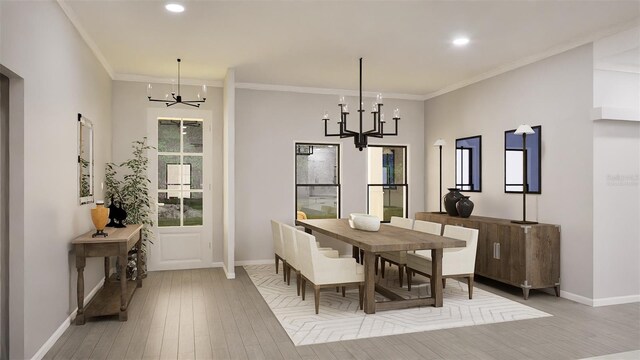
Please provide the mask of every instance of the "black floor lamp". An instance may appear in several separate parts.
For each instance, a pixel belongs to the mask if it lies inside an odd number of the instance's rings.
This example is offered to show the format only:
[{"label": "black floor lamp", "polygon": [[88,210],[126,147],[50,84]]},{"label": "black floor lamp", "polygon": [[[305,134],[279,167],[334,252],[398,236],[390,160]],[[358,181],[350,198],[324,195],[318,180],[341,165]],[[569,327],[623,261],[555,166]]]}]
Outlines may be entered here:
[{"label": "black floor lamp", "polygon": [[439,212],[435,212],[441,214],[446,213],[442,211],[442,202],[443,204],[442,195],[442,147],[446,145],[446,142],[442,139],[437,139],[433,146],[435,147],[439,147],[439,205]]},{"label": "black floor lamp", "polygon": [[523,224],[538,224],[538,222],[530,221],[526,221],[526,195],[528,191],[527,171],[528,165],[527,159],[526,140],[526,136],[535,133],[535,132],[530,125],[520,125],[513,134],[518,135],[522,135],[523,139],[522,144],[523,162],[522,160],[523,168],[523,215],[522,220],[513,220],[512,223]]}]

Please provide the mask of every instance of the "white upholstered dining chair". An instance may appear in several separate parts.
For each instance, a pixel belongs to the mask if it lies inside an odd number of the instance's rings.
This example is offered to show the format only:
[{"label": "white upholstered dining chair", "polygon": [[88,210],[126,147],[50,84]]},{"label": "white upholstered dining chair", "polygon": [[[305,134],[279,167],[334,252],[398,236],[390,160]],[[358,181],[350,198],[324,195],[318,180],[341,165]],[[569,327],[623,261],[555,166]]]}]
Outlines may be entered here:
[{"label": "white upholstered dining chair", "polygon": [[[297,294],[300,295],[300,267],[299,252],[296,240],[296,233],[304,233],[289,225],[281,223],[281,229],[284,247],[286,269],[284,269],[287,285],[290,285],[291,275],[291,269],[296,273],[296,282]],[[332,258],[339,258],[339,253],[335,250],[321,250],[317,248],[317,244],[314,242],[314,246],[317,251],[327,257]]]},{"label": "white upholstered dining chair", "polygon": [[413,230],[431,234],[436,235],[441,235],[442,231],[442,224],[433,222],[418,220],[414,220]]},{"label": "white upholstered dining chair", "polygon": [[276,274],[278,274],[279,268],[279,262],[282,261],[283,265],[283,273],[284,279],[286,282],[286,274],[285,270],[286,266],[285,253],[281,227],[281,223],[275,220],[271,220],[271,225],[273,242],[275,259]]},{"label": "white upholstered dining chair", "polygon": [[[442,268],[443,286],[446,278],[466,278],[468,285],[469,299],[472,299],[473,293],[473,282],[476,254],[478,234],[478,230],[456,226],[449,225],[445,225],[443,236],[456,239],[463,240],[466,242],[466,246],[461,248],[447,248],[443,250]],[[411,289],[411,279],[412,273],[418,273],[431,278],[432,270],[432,265],[431,250],[418,250],[413,254],[411,253],[407,254],[407,278],[409,292]]]},{"label": "white upholstered dining chair", "polygon": [[330,258],[322,254],[315,246],[316,241],[314,236],[303,232],[296,232],[296,239],[298,246],[299,264],[301,268],[301,281],[302,299],[305,300],[305,290],[307,281],[313,285],[315,298],[315,313],[319,314],[320,289],[323,287],[336,287],[340,286],[344,287],[353,285],[358,286],[359,292],[359,306],[362,311],[363,306],[364,284],[364,269],[363,265],[358,264],[354,258]]},{"label": "white upholstered dining chair", "polygon": [[[403,285],[403,275],[405,270],[407,251],[395,251],[393,252],[385,252],[380,254],[380,271],[383,278],[385,273],[385,262],[389,262],[398,266],[398,270],[400,286],[401,288]],[[413,227],[414,220],[406,218],[392,216],[390,220],[390,225],[400,227],[411,230]]]}]

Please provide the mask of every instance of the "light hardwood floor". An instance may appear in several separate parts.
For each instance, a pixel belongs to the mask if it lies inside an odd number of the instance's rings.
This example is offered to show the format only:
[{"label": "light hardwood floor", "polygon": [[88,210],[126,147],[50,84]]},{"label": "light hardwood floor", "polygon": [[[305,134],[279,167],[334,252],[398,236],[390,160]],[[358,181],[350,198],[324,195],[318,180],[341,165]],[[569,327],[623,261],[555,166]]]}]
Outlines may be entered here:
[{"label": "light hardwood floor", "polygon": [[640,303],[592,308],[540,292],[532,292],[529,300],[523,302],[520,290],[477,278],[476,286],[552,314],[552,317],[348,341],[295,347],[252,283],[243,268],[239,267],[236,271],[237,280],[227,281],[221,269],[209,269],[156,272],[150,273],[143,286],[134,295],[127,322],[118,322],[117,317],[90,321],[84,326],[71,325],[46,355],[45,359],[302,359],[575,359],[640,349]]}]

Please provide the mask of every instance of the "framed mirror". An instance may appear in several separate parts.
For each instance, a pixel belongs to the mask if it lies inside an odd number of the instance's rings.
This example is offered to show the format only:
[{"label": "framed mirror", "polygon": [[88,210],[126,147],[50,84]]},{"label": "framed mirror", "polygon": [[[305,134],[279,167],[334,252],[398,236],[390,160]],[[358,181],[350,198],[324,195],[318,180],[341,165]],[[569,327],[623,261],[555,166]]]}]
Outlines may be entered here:
[{"label": "framed mirror", "polygon": [[[505,193],[523,193],[523,136],[514,134],[515,130],[505,131]],[[535,126],[531,129],[535,132],[526,136],[526,147],[525,152],[527,167],[527,179],[528,193],[541,194],[541,126]]]},{"label": "framed mirror", "polygon": [[455,174],[456,183],[455,187],[462,191],[477,192],[481,192],[481,181],[482,177],[481,168],[481,149],[482,141],[481,136],[474,136],[470,137],[456,139]]},{"label": "framed mirror", "polygon": [[78,194],[80,204],[84,204],[93,203],[94,199],[94,153],[93,145],[94,141],[93,126],[92,122],[81,114],[78,114],[78,155],[77,159],[78,165]]}]

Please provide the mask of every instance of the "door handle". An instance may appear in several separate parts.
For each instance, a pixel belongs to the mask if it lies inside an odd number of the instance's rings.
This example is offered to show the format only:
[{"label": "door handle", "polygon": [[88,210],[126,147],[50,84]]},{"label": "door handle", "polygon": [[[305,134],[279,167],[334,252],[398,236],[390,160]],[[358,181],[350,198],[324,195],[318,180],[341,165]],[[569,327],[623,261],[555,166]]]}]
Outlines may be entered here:
[{"label": "door handle", "polygon": [[494,242],[493,245],[493,255],[494,259],[500,259],[500,243]]}]

